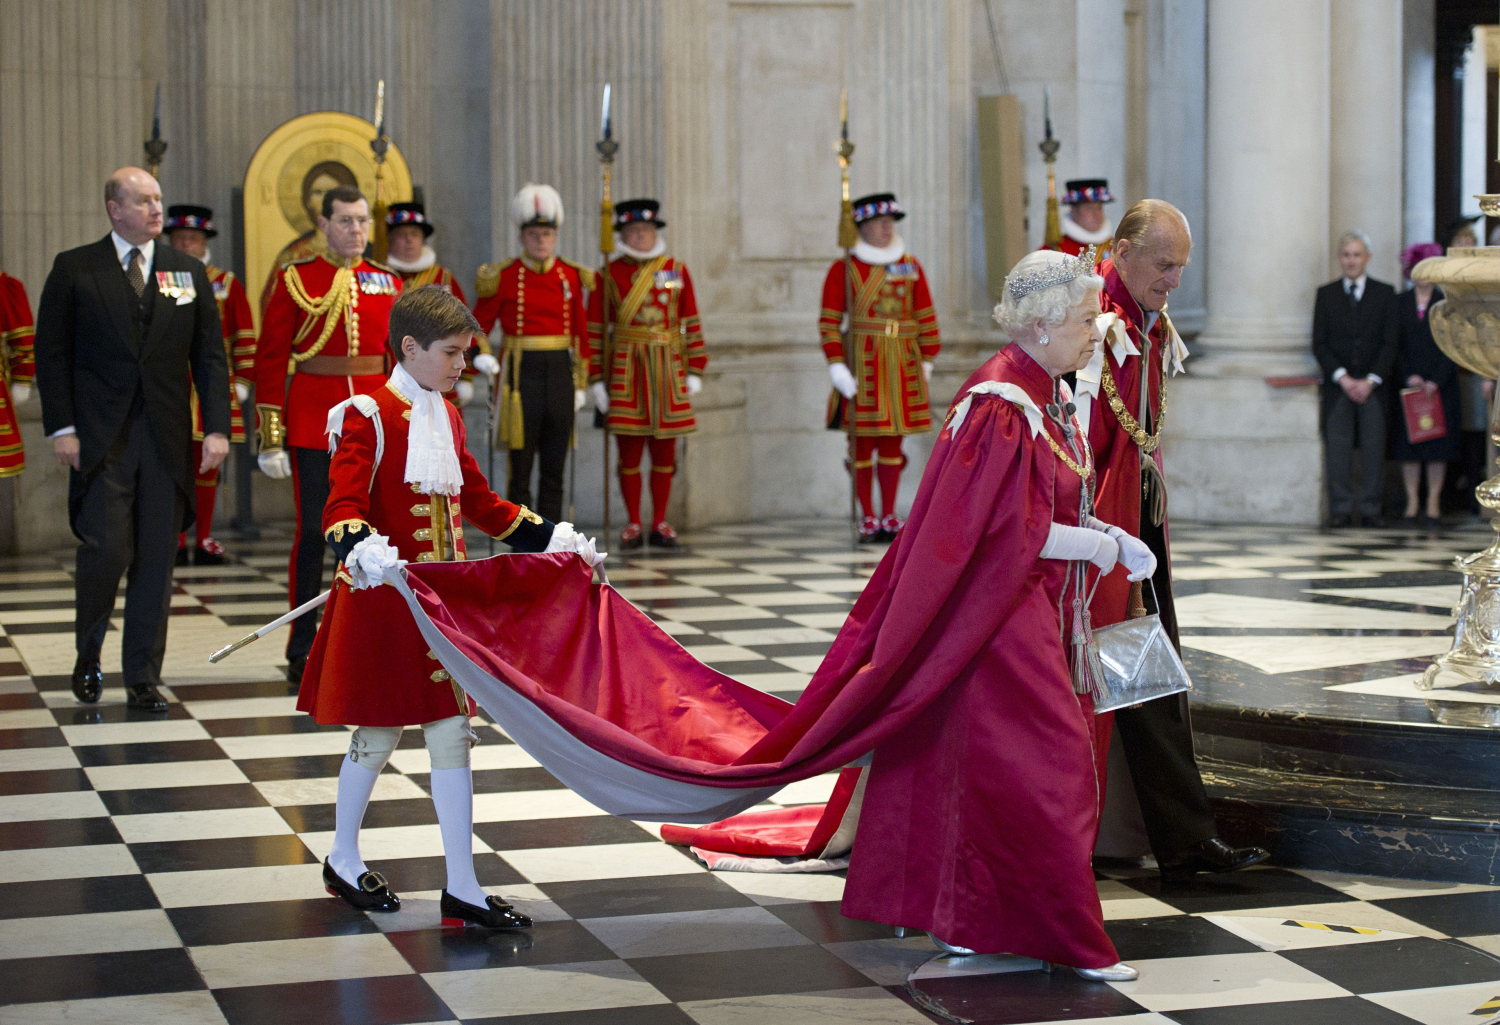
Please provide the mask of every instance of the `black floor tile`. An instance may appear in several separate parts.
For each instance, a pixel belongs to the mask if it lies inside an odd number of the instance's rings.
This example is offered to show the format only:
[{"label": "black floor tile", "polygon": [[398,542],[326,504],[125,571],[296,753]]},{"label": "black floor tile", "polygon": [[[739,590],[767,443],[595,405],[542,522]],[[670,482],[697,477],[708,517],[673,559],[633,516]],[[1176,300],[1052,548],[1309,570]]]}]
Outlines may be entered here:
[{"label": "black floor tile", "polygon": [[18,771],[0,773],[0,796],[28,794],[82,791],[92,789],[86,774],[80,769],[56,769],[52,770]]},{"label": "black floor tile", "polygon": [[766,659],[753,661],[714,662],[710,668],[726,676],[739,680],[747,679],[756,675],[766,673],[778,673],[790,671],[786,667],[772,661]]},{"label": "black floor tile", "polygon": [[539,884],[545,895],[575,919],[756,906],[754,901],[707,873],[679,876],[645,877],[549,883]]},{"label": "black floor tile", "polygon": [[830,639],[829,641],[765,645],[760,644],[748,645],[756,653],[771,659],[812,656],[825,656],[832,643]]},{"label": "black floor tile", "polygon": [[288,683],[283,677],[269,680],[250,682],[192,684],[173,685],[172,690],[179,700],[185,702],[240,699],[263,697],[282,697],[287,695]]},{"label": "black floor tile", "polygon": [[1105,921],[1105,930],[1118,951],[1121,960],[1127,961],[1188,956],[1258,952],[1261,948],[1202,918],[1183,915],[1130,920]]},{"label": "black floor tile", "polygon": [[162,949],[6,960],[3,986],[4,1002],[17,1004],[49,1001],[76,1000],[204,989],[204,984],[184,948]]},{"label": "black floor tile", "polygon": [[[69,621],[56,622],[21,624],[14,623],[6,625],[5,629],[10,636],[36,635],[43,634],[73,634],[75,625]],[[107,632],[118,632],[111,622],[107,628]]]},{"label": "black floor tile", "polygon": [[198,740],[88,746],[74,747],[74,752],[81,764],[87,766],[137,764],[224,759],[228,756],[213,740]]},{"label": "black floor tile", "polygon": [[793,946],[625,959],[632,968],[671,1000],[679,1002],[697,1000],[842,989],[871,986],[870,979],[828,951],[816,946]]},{"label": "black floor tile", "polygon": [[674,1004],[657,1004],[653,1005],[559,1012],[465,1020],[465,1025],[696,1025],[696,1020]]},{"label": "black floor tile", "polygon": [[1171,1012],[1166,1016],[1182,1025],[1266,1025],[1269,1021],[1277,1025],[1416,1025],[1413,1019],[1358,997],[1341,998],[1208,1008],[1188,1009]]},{"label": "black floor tile", "polygon": [[[419,891],[440,890],[446,887],[446,863],[442,856],[369,861],[369,867],[378,871],[385,876],[391,889],[397,893]],[[476,876],[482,886],[506,886],[526,883],[527,879],[496,854],[476,853],[473,857]]]},{"label": "black floor tile", "polygon": [[97,844],[117,844],[122,842],[118,831],[108,817],[77,819],[41,820],[0,824],[0,850],[77,846]]},{"label": "black floor tile", "polygon": [[894,929],[889,925],[847,918],[842,915],[838,901],[823,901],[773,905],[765,909],[813,941],[819,943],[891,938],[895,936]]},{"label": "black floor tile", "polygon": [[[319,724],[308,715],[299,713],[294,715],[233,718],[202,721],[205,730],[215,737],[263,736],[343,731],[344,727]],[[286,684],[282,683],[282,693],[285,694]]]},{"label": "black floor tile", "polygon": [[99,795],[112,815],[146,814],[268,806],[268,802],[251,783],[203,785],[104,791]]},{"label": "black floor tile", "polygon": [[1459,943],[1422,937],[1407,939],[1280,951],[1281,956],[1356,994],[1459,985],[1500,980],[1500,961],[1483,952]]},{"label": "black floor tile", "polygon": [[1370,902],[1404,917],[1450,936],[1490,935],[1500,931],[1500,891],[1473,892],[1388,899]]},{"label": "black floor tile", "polygon": [[[427,798],[370,801],[361,827],[366,828],[436,824],[438,820],[432,801]],[[283,806],[277,809],[287,823],[298,833],[330,831],[336,827],[336,805],[332,804]]]},{"label": "black floor tile", "polygon": [[1208,913],[1313,903],[1345,902],[1353,899],[1339,891],[1292,872],[1275,868],[1250,870],[1224,875],[1197,874],[1188,882],[1164,884],[1158,876],[1152,875],[1122,880],[1132,887],[1189,914]]},{"label": "black floor tile", "polygon": [[52,707],[52,712],[59,726],[80,725],[91,725],[105,723],[113,724],[131,722],[158,722],[168,720],[185,720],[193,718],[179,702],[169,702],[166,713],[152,713],[135,710],[122,703],[105,703],[89,705],[73,704]]},{"label": "black floor tile", "polygon": [[215,991],[214,996],[229,1025],[391,1025],[452,1020],[456,1017],[418,975],[244,987]]},{"label": "black floor tile", "polygon": [[295,835],[267,835],[259,836],[152,842],[130,844],[130,850],[143,873],[213,870],[278,865],[314,863],[319,860]]},{"label": "black floor tile", "polygon": [[429,929],[388,933],[387,937],[418,973],[446,972],[527,965],[543,965],[610,960],[615,960],[615,954],[583,926],[573,921],[540,922],[528,930],[489,931],[476,929]]},{"label": "black floor tile", "polygon": [[[331,754],[237,760],[236,764],[249,779],[256,782],[274,780],[337,777],[342,763],[347,756],[343,754]],[[391,772],[396,771],[388,765],[385,771]]]},{"label": "black floor tile", "polygon": [[[45,701],[41,697],[39,693],[29,692],[0,694],[0,710],[11,710],[46,707]],[[0,676],[7,675],[3,671],[9,663],[0,663]]]},{"label": "black floor tile", "polygon": [[0,730],[0,750],[9,750],[48,747],[60,747],[68,745],[59,727],[37,727],[33,728]]},{"label": "black floor tile", "polygon": [[350,907],[341,900],[329,899],[270,901],[169,909],[166,913],[185,945],[191,947],[232,943],[265,941],[312,937],[343,936],[378,932],[378,926],[365,914]]},{"label": "black floor tile", "polygon": [[[546,769],[539,767],[524,767],[511,769],[477,770],[473,772],[473,786],[475,794],[561,789],[566,789],[564,784],[551,775]],[[411,777],[426,789],[429,784],[430,774],[415,774]]]},{"label": "black floor tile", "polygon": [[611,816],[600,815],[569,818],[480,823],[475,825],[475,833],[495,850],[514,850],[653,841],[654,837],[647,831],[632,822]]},{"label": "black floor tile", "polygon": [[[937,1001],[950,1013],[983,1025],[997,1025],[1099,1018],[1106,1021],[1113,1017],[1145,1013],[1145,1009],[1111,986],[1084,980],[1071,971],[1061,970],[1049,974],[1035,970],[952,978],[922,979],[917,986],[923,994]],[[894,986],[887,989],[910,1004],[912,999],[903,986]]]},{"label": "black floor tile", "polygon": [[160,907],[157,897],[144,876],[114,876],[106,877],[33,881],[0,884],[0,919],[24,918],[139,910]]}]

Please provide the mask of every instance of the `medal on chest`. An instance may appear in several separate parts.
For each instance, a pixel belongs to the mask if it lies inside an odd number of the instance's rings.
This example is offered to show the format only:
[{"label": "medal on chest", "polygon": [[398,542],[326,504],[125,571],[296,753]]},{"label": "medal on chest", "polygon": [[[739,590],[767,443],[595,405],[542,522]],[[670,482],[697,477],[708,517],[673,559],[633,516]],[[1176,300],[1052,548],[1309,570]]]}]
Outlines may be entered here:
[{"label": "medal on chest", "polygon": [[357,271],[356,275],[358,286],[362,293],[372,295],[397,295],[397,286],[395,277],[389,273],[378,271]]},{"label": "medal on chest", "polygon": [[158,291],[166,298],[178,300],[190,300],[196,297],[196,289],[190,272],[163,272],[159,271],[155,274],[157,281]]}]

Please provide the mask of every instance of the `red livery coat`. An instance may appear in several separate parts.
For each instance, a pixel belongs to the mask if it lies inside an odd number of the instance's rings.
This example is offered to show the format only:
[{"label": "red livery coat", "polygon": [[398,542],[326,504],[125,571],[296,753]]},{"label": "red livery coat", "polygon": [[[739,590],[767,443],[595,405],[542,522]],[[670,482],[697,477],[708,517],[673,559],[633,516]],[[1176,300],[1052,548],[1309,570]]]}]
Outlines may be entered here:
[{"label": "red livery coat", "polygon": [[[330,494],[323,518],[324,534],[339,540],[345,531],[365,525],[384,535],[406,560],[417,562],[465,559],[464,518],[502,541],[525,522],[540,523],[541,517],[494,494],[466,446],[462,415],[450,404],[445,404],[464,479],[459,496],[426,495],[403,479],[407,456],[410,401],[385,382],[374,394],[383,446],[377,466],[377,424],[352,407],[346,412],[343,432],[330,465]],[[427,647],[402,597],[389,584],[354,592],[346,569],[340,567],[305,669],[297,707],[321,723],[379,726],[415,725],[459,714],[473,714],[472,702],[454,686]]]},{"label": "red livery coat", "polygon": [[10,384],[31,384],[35,377],[33,346],[34,331],[32,314],[22,281],[0,271],[0,478],[20,475],[26,466],[21,432],[9,389]]},{"label": "red livery coat", "polygon": [[[702,375],[708,362],[692,281],[685,264],[665,254],[643,262],[623,255],[610,261],[603,286],[591,294],[589,304],[589,382],[605,381],[609,392],[608,429],[617,434],[668,438],[695,432],[696,421],[687,391],[688,373]],[[603,350],[603,324],[607,315],[613,326],[607,367]]]},{"label": "red livery coat", "polygon": [[[245,441],[245,425],[242,409],[234,385],[236,381],[251,387],[254,383],[254,368],[256,353],[256,331],[244,286],[232,272],[208,264],[206,272],[213,289],[221,320],[221,324],[230,371],[231,442],[238,443]],[[193,441],[203,441],[204,435],[196,388],[190,394],[193,419]]]},{"label": "red livery coat", "polygon": [[[351,376],[332,376],[298,371],[298,367],[313,356],[387,356],[389,310],[402,289],[400,277],[387,267],[360,258],[347,269],[325,254],[289,264],[277,278],[266,307],[255,367],[257,412],[263,429],[268,411],[277,415],[285,430],[287,446],[322,449],[328,409],[353,395],[374,392],[385,384],[386,373]],[[342,296],[335,296],[328,312],[315,312],[338,283]],[[331,329],[327,323],[328,313],[335,315]]]},{"label": "red livery coat", "polygon": [[[859,389],[854,399],[854,433],[859,436],[898,436],[925,432],[932,428],[927,383],[922,364],[936,359],[941,347],[934,306],[923,270],[916,259],[908,254],[890,265],[870,265],[851,255],[847,262],[853,270],[852,373]],[[831,266],[825,279],[819,326],[822,348],[829,363],[846,362],[840,330],[846,311],[846,263],[841,259]],[[849,403],[836,390],[830,393],[827,425],[841,428],[847,421]]]}]

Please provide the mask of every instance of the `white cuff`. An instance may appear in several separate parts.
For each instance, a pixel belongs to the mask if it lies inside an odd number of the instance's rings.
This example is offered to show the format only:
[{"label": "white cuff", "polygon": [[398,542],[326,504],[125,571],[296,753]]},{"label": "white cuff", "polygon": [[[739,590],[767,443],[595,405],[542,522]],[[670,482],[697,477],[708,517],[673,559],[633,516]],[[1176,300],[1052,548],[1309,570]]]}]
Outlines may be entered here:
[{"label": "white cuff", "polygon": [[67,435],[77,434],[75,426],[68,426],[46,436],[50,439],[53,439]]},{"label": "white cuff", "polygon": [[1336,383],[1340,381],[1347,373],[1346,368],[1340,367],[1335,370],[1330,376],[1331,382]]},{"label": "white cuff", "polygon": [[1373,385],[1378,387],[1383,384],[1382,378],[1378,375],[1372,373],[1366,375],[1366,380],[1368,381]]},{"label": "white cuff", "polygon": [[1087,527],[1069,526],[1053,522],[1050,528],[1048,538],[1040,554],[1040,558],[1067,560],[1090,560],[1098,551],[1101,538],[1107,536],[1101,531]]}]

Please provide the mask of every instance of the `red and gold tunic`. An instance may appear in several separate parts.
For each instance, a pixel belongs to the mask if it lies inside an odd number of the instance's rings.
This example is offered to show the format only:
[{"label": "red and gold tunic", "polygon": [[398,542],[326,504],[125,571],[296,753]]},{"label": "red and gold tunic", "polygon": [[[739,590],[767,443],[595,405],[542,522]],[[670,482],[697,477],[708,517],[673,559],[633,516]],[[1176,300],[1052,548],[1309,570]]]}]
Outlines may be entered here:
[{"label": "red and gold tunic", "polygon": [[[854,433],[859,436],[897,436],[926,432],[932,427],[926,378],[922,364],[934,360],[941,348],[935,309],[921,265],[909,253],[890,265],[870,265],[851,255],[847,261],[852,270],[853,315],[851,348],[854,362],[850,370],[858,386],[854,403]],[[822,348],[829,363],[846,362],[840,328],[846,311],[846,260],[833,263],[825,279],[819,327]],[[836,391],[830,394],[827,423],[831,428],[847,424],[849,402]]]},{"label": "red and gold tunic", "polygon": [[[385,382],[372,395],[379,409],[372,419],[349,407],[329,472],[330,495],[323,514],[323,530],[332,545],[344,540],[347,534],[372,531],[386,536],[404,560],[419,562],[465,559],[464,519],[492,535],[525,550],[543,550],[551,536],[541,517],[494,494],[465,444],[463,420],[458,410],[445,403],[464,481],[459,496],[428,495],[404,480],[408,443],[410,401]],[[379,726],[414,725],[473,711],[472,702],[455,687],[430,652],[400,594],[388,584],[354,592],[347,571],[341,565],[309,658],[299,693],[298,708],[322,723]]]},{"label": "red and gold tunic", "polygon": [[31,385],[35,377],[33,349],[33,318],[24,287],[19,279],[0,271],[0,478],[19,475],[25,468],[23,442],[10,391],[10,384]]},{"label": "red and gold tunic", "polygon": [[[665,255],[643,261],[619,256],[610,262],[603,287],[591,295],[589,306],[589,381],[605,381],[609,393],[608,429],[617,434],[667,438],[695,432],[696,422],[687,391],[687,374],[702,375],[708,361],[691,278],[684,263]],[[604,351],[603,324],[607,309],[612,326],[607,357]]]},{"label": "red and gold tunic", "polygon": [[[256,351],[256,332],[244,286],[232,272],[208,264],[206,272],[213,289],[221,320],[221,326],[230,370],[231,442],[242,443],[245,439],[245,427],[242,409],[234,385],[237,381],[247,387],[253,386]],[[190,393],[193,421],[193,441],[203,441],[204,435],[197,393],[194,387]]]},{"label": "red and gold tunic", "polygon": [[388,361],[387,337],[390,308],[402,289],[400,277],[386,267],[361,258],[346,267],[324,255],[288,265],[277,280],[266,309],[255,367],[256,403],[262,449],[289,447],[323,448],[327,415],[331,407],[355,394],[370,393],[384,386]]},{"label": "red and gold tunic", "polygon": [[523,255],[497,264],[482,264],[476,275],[477,302],[473,311],[486,337],[498,321],[501,331],[501,353],[506,360],[501,397],[499,441],[511,448],[523,448],[520,388],[520,368],[526,352],[565,351],[572,353],[575,387],[581,389],[585,383],[584,355],[588,350],[589,325],[584,294],[597,288],[597,271],[555,256],[541,265]]}]

